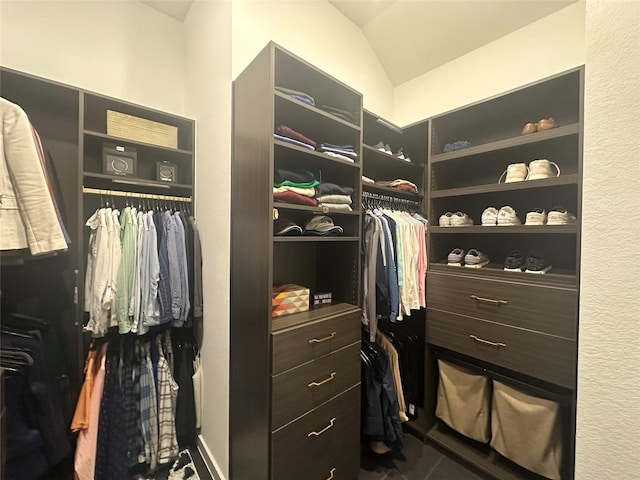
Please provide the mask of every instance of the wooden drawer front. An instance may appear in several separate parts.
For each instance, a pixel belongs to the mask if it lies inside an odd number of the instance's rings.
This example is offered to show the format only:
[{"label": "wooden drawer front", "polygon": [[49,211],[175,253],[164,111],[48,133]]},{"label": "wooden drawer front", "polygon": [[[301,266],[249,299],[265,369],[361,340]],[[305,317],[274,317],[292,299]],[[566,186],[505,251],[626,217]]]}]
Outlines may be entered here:
[{"label": "wooden drawer front", "polygon": [[[427,342],[538,378],[566,387],[575,388],[576,351],[576,341],[520,329],[488,321],[466,317],[436,310],[429,309],[427,315]],[[493,342],[496,346],[486,342]]]},{"label": "wooden drawer front", "polygon": [[554,287],[481,278],[473,278],[464,276],[430,272],[428,276],[427,294],[428,306],[432,308],[480,318],[572,339],[576,339],[577,325],[577,293],[576,289]]},{"label": "wooden drawer front", "polygon": [[328,355],[277,375],[272,378],[272,429],[274,430],[322,404],[360,382],[360,341]]},{"label": "wooden drawer front", "polygon": [[[331,477],[331,472],[334,468],[333,479],[353,480],[358,477],[359,461],[360,384],[353,387],[343,394],[272,434],[272,480],[325,480]],[[320,433],[315,436],[312,432]]]},{"label": "wooden drawer front", "polygon": [[273,348],[273,375],[277,374],[302,364],[321,357],[360,340],[361,333],[360,311],[356,310],[346,314],[339,315],[314,322],[278,331],[272,334]]}]

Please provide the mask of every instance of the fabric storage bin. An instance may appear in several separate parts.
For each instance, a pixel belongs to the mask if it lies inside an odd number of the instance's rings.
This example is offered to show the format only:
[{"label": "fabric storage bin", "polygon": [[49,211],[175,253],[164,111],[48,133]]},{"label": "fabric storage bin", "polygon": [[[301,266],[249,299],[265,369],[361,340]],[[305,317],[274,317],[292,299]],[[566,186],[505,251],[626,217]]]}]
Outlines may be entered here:
[{"label": "fabric storage bin", "polygon": [[493,381],[493,390],[491,430],[492,437],[490,446],[505,457],[525,468],[552,480],[559,480],[561,476],[562,441],[561,436],[560,404],[554,401],[535,397],[497,381]]},{"label": "fabric storage bin", "polygon": [[466,369],[438,359],[439,377],[436,411],[435,415],[456,431],[472,439],[484,443],[488,443],[490,435],[491,382],[489,378]]}]

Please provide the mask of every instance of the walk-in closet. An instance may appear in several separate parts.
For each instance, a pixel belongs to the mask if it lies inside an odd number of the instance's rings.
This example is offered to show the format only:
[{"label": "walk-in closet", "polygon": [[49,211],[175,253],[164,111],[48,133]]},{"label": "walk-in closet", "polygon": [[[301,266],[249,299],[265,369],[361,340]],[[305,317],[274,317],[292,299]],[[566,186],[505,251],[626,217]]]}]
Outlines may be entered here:
[{"label": "walk-in closet", "polygon": [[640,471],[637,332],[639,279],[633,262],[638,233],[637,147],[640,8],[636,2],[595,0],[467,1],[236,0],[0,1],[0,480],[631,480]]}]

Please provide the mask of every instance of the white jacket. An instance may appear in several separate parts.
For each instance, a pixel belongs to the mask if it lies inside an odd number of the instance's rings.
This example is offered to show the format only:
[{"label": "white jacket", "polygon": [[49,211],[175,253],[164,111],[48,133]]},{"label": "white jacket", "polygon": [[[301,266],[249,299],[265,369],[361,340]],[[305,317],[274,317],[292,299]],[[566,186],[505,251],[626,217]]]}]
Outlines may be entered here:
[{"label": "white jacket", "polygon": [[0,97],[0,117],[2,122],[0,140],[0,250],[28,249],[33,256],[68,249],[63,234],[48,187],[41,162],[37,150],[30,123],[26,113],[18,106]]}]

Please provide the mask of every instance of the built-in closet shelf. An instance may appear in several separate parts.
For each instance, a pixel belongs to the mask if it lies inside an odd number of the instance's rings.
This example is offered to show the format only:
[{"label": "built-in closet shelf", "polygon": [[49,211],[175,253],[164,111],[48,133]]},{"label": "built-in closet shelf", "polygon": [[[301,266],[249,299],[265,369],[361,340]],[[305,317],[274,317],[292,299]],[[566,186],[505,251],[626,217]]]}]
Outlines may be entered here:
[{"label": "built-in closet shelf", "polygon": [[575,224],[570,225],[536,225],[488,226],[459,226],[444,227],[434,226],[430,227],[430,233],[435,234],[576,234],[579,227]]},{"label": "built-in closet shelf", "polygon": [[507,191],[512,191],[528,189],[556,187],[554,186],[577,185],[579,181],[578,174],[568,174],[552,178],[518,182],[489,184],[440,190],[432,190],[431,194],[431,198],[436,198],[455,197]]},{"label": "built-in closet shelf", "polygon": [[580,124],[570,124],[570,125],[558,127],[553,129],[506,139],[467,148],[450,152],[432,155],[431,160],[432,164],[465,157],[492,152],[529,144],[541,142],[557,138],[577,135],[580,131]]},{"label": "built-in closet shelf", "polygon": [[299,153],[308,156],[305,158],[311,158],[320,160],[323,162],[331,162],[353,168],[355,170],[359,170],[360,166],[357,159],[353,162],[334,157],[318,151],[308,149],[280,140],[274,139],[274,145],[280,148],[285,148],[293,152]]},{"label": "built-in closet shelf", "polygon": [[425,197],[422,195],[409,192],[393,188],[365,182],[362,182],[362,189],[371,192],[382,194],[388,194],[394,197],[405,198],[411,200],[417,201],[421,201]]},{"label": "built-in closet shelf", "polygon": [[544,274],[536,274],[532,273],[504,271],[504,265],[499,263],[490,263],[481,268],[472,268],[453,266],[449,266],[446,261],[439,263],[429,263],[429,270],[433,272],[458,273],[480,277],[503,280],[516,280],[520,281],[527,280],[529,283],[547,285],[552,284],[560,287],[575,288],[576,280],[576,272],[569,269],[555,268]]},{"label": "built-in closet shelf", "polygon": [[333,303],[335,304],[314,307],[307,311],[275,317],[272,318],[272,334],[282,330],[300,325],[316,322],[332,317],[336,317],[359,311],[359,307],[346,303]]},{"label": "built-in closet shelf", "polygon": [[[120,143],[136,147],[147,149],[152,149],[158,151],[162,151],[176,155],[184,156],[185,160],[191,161],[192,151],[188,150],[176,149],[137,141],[113,136],[90,130],[84,130],[84,135],[87,137],[91,137],[115,143]],[[179,158],[178,156],[173,156],[170,158],[174,159]]]},{"label": "built-in closet shelf", "polygon": [[296,243],[303,242],[358,242],[360,237],[346,236],[341,237],[339,236],[335,237],[313,236],[292,236],[288,237],[274,237],[273,240],[275,242]]},{"label": "built-in closet shelf", "polygon": [[302,108],[333,121],[353,129],[356,131],[360,131],[359,125],[349,122],[322,110],[314,106],[308,104],[304,102],[298,100],[288,95],[278,91],[274,91],[275,97],[279,98],[298,106],[298,107]]},{"label": "built-in closet shelf", "polygon": [[277,209],[297,210],[304,211],[308,212],[312,214],[333,215],[341,215],[356,216],[360,215],[360,211],[347,211],[333,210],[317,206],[311,206],[292,204],[274,202],[273,207]]},{"label": "built-in closet shelf", "polygon": [[116,176],[105,174],[86,172],[82,173],[85,178],[91,178],[109,180],[113,183],[118,184],[130,185],[144,187],[149,187],[167,189],[181,189],[192,190],[192,185],[174,183],[170,183],[152,180],[148,180],[122,176]]},{"label": "built-in closet shelf", "polygon": [[363,144],[363,155],[370,159],[374,159],[381,162],[387,163],[395,168],[402,169],[418,170],[422,170],[423,166],[410,162],[400,159],[390,154],[381,151],[369,145]]},{"label": "built-in closet shelf", "polygon": [[438,421],[427,433],[427,439],[446,449],[462,460],[469,463],[479,470],[493,478],[499,480],[505,480],[542,479],[544,478],[526,471],[504,460],[487,446],[464,438],[454,433],[445,425]]}]

